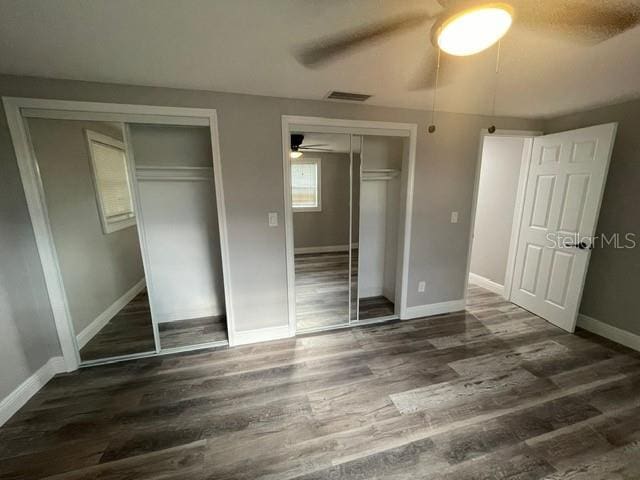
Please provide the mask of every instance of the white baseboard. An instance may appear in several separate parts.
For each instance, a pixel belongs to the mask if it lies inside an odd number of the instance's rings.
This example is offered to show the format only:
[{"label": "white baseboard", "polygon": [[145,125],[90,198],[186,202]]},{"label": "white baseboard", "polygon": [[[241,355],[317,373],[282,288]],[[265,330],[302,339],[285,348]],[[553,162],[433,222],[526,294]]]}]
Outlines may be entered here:
[{"label": "white baseboard", "polygon": [[635,350],[640,351],[640,336],[613,326],[583,314],[579,314],[577,324],[582,328],[596,334],[620,344]]},{"label": "white baseboard", "polygon": [[217,306],[198,309],[174,311],[175,312],[155,312],[154,318],[156,319],[157,323],[165,323],[186,320],[215,316],[225,315],[225,310],[224,306],[216,305]]},{"label": "white baseboard", "polygon": [[284,326],[272,327],[241,331],[236,331],[233,336],[233,346],[248,344],[280,339],[286,338],[290,337],[289,326]]},{"label": "white baseboard", "polygon": [[411,319],[436,315],[465,310],[466,302],[464,299],[438,303],[418,306],[408,307],[404,315],[401,316],[401,319]]},{"label": "white baseboard", "polygon": [[63,357],[52,357],[39,369],[15,389],[6,397],[0,401],[0,426],[7,422],[13,415],[55,375],[66,371],[65,363]]},{"label": "white baseboard", "polygon": [[[335,245],[331,246],[306,247],[294,248],[294,254],[320,253],[343,252],[349,252],[349,245]],[[354,248],[358,248],[355,245]]]},{"label": "white baseboard", "polygon": [[78,344],[79,349],[83,348],[100,330],[106,326],[108,322],[144,289],[146,285],[145,279],[143,278],[105,310],[77,335],[76,339]]},{"label": "white baseboard", "polygon": [[503,296],[505,290],[504,286],[487,278],[470,272],[469,275],[469,281],[479,286],[497,294]]}]

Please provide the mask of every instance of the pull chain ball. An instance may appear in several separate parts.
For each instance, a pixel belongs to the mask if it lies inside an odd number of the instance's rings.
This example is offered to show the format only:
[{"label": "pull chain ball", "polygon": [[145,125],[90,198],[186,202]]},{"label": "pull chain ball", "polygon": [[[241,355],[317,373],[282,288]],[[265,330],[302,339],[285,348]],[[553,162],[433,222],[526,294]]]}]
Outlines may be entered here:
[{"label": "pull chain ball", "polygon": [[432,125],[429,125],[428,130],[429,133],[434,133],[436,131],[436,127],[433,123]]}]

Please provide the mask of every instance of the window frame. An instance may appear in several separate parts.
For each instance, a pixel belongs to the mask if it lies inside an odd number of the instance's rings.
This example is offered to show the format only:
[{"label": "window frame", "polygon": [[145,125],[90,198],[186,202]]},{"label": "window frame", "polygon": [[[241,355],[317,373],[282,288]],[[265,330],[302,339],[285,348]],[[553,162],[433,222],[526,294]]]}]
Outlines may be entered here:
[{"label": "window frame", "polygon": [[[135,210],[133,194],[133,187],[129,169],[127,152],[124,142],[109,136],[89,129],[85,129],[85,133],[87,141],[87,146],[89,154],[92,177],[100,221],[102,228],[104,234],[108,234],[137,225],[137,218]],[[130,216],[119,220],[109,221],[106,216],[104,204],[99,188],[99,183],[97,175],[96,161],[92,144],[99,143],[122,151],[125,159],[125,171],[132,208]]]},{"label": "window frame", "polygon": [[[316,165],[316,169],[317,173],[316,178],[317,206],[309,207],[304,207],[302,206],[296,207],[292,197],[292,212],[322,212],[322,160],[318,157],[302,157],[297,159],[291,159],[290,170],[293,166],[293,165],[308,164]],[[293,195],[293,175],[290,171],[291,183],[290,187],[292,196]]]}]

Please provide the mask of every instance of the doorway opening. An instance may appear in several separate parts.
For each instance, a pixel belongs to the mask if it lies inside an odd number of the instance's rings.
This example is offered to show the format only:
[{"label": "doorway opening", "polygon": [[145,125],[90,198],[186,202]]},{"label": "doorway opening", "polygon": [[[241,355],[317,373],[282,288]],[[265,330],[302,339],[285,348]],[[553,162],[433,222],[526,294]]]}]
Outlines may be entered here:
[{"label": "doorway opening", "polygon": [[[594,247],[597,222],[618,124],[611,123],[545,135],[527,136],[519,132],[509,132],[493,137],[482,135],[473,211],[467,274],[469,281],[500,294],[508,300],[569,332],[575,331],[591,251]],[[512,189],[517,175],[517,189]]]},{"label": "doorway opening", "polygon": [[478,286],[509,299],[518,225],[520,220],[525,183],[533,139],[539,132],[498,131],[491,135],[486,131],[482,131],[480,142],[472,225],[468,274],[468,284]]}]

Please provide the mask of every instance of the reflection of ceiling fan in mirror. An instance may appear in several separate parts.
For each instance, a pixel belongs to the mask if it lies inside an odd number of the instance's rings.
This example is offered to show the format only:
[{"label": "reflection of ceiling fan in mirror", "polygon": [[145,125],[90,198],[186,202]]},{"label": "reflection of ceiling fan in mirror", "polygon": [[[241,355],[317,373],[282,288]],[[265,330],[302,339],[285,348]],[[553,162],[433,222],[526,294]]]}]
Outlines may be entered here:
[{"label": "reflection of ceiling fan in mirror", "polygon": [[[431,43],[444,52],[456,56],[466,56],[478,53],[494,45],[508,32],[512,25],[518,28],[528,28],[541,33],[554,32],[571,39],[594,43],[599,43],[622,33],[640,23],[640,5],[632,0],[512,0],[499,1],[477,0],[436,0],[443,10],[435,15],[420,11],[354,29],[321,39],[297,52],[297,57],[302,64],[308,67],[319,66],[359,47],[375,42],[381,38],[424,26],[431,23]],[[423,77],[427,83],[421,88],[431,88],[432,71],[436,68],[437,55],[431,55],[430,64],[425,66]]]},{"label": "reflection of ceiling fan in mirror", "polygon": [[334,150],[330,148],[325,148],[330,146],[327,144],[311,144],[303,145],[304,139],[304,135],[300,134],[291,134],[291,148],[290,157],[294,159],[302,156],[304,152],[333,152]]}]

